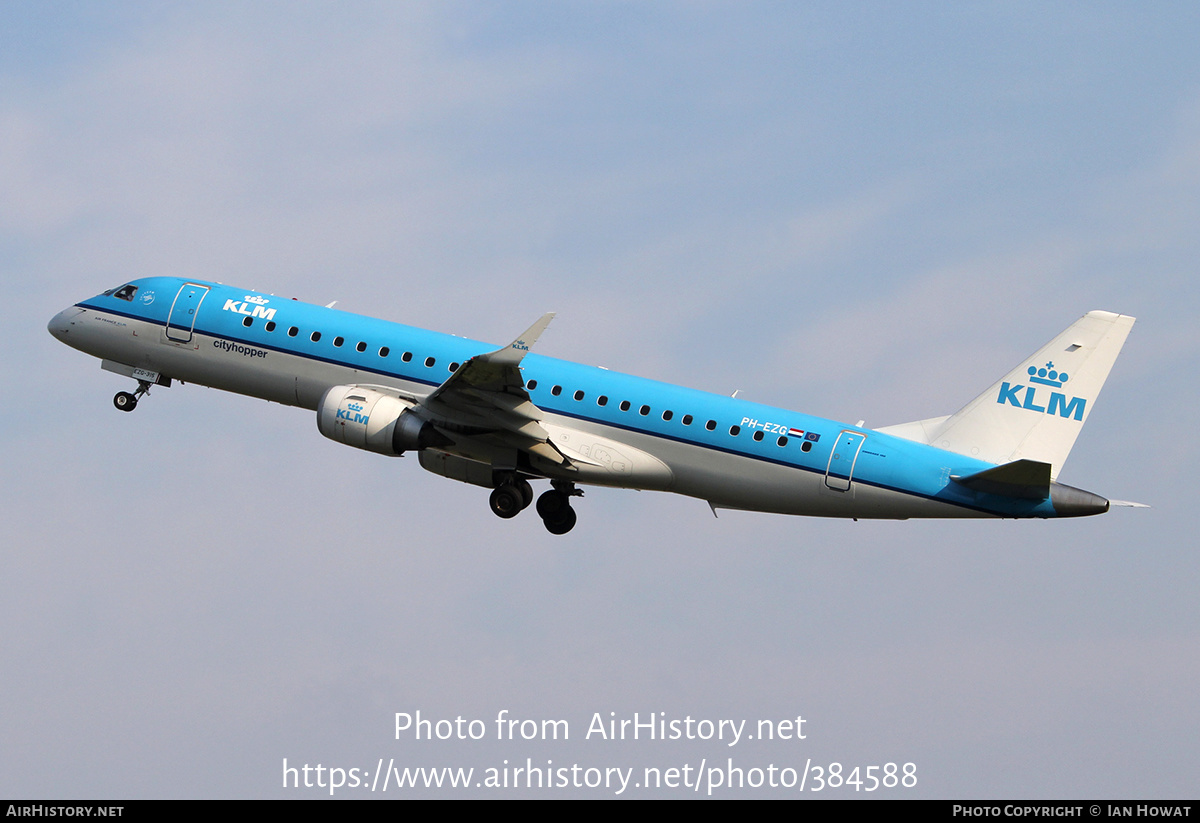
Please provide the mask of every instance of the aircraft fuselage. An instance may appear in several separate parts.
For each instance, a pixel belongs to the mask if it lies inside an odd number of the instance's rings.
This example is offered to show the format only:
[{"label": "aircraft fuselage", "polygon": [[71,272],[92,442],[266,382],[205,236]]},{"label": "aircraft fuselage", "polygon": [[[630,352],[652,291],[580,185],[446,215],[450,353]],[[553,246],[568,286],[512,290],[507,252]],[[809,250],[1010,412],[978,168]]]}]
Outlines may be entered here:
[{"label": "aircraft fuselage", "polygon": [[[450,477],[489,486],[489,475],[673,492],[708,501],[712,506],[788,514],[864,518],[957,517],[1052,517],[1097,513],[1108,508],[1105,499],[1059,485],[1057,496],[999,494],[955,481],[998,466],[992,462],[879,431],[531,353],[517,352],[523,385],[503,395],[503,409],[496,411],[498,392],[478,387],[474,374],[488,375],[481,360],[472,365],[471,379],[454,383],[454,397],[432,396],[464,364],[495,349],[490,344],[214,283],[159,277],[139,280],[61,311],[48,325],[52,335],[145,386],[180,380],[316,411],[334,387],[368,387],[335,409],[330,400],[323,429],[368,422],[360,398],[386,395],[436,431],[421,465]],[[527,395],[535,428],[546,435],[548,448],[525,447],[507,409]],[[1008,383],[996,403],[1020,403],[1026,398]],[[1062,410],[1076,411],[1064,398]]]}]

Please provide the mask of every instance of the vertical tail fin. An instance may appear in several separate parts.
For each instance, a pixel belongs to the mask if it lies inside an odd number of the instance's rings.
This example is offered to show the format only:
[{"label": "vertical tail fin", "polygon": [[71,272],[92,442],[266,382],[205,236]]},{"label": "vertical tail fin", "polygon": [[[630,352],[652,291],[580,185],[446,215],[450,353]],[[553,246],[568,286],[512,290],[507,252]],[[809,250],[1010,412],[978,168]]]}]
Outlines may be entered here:
[{"label": "vertical tail fin", "polygon": [[996,463],[1025,459],[1049,463],[1056,478],[1090,412],[1136,318],[1104,311],[1091,311],[953,415],[884,428],[880,431]]}]

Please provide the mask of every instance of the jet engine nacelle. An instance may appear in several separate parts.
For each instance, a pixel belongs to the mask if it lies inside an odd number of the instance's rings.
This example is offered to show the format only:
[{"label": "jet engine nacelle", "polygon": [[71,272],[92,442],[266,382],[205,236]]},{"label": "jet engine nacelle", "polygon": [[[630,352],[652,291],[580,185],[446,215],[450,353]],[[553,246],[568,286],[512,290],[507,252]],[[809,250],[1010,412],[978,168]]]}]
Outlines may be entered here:
[{"label": "jet engine nacelle", "polygon": [[446,440],[431,424],[416,413],[415,403],[378,391],[358,386],[339,385],[331,388],[323,395],[317,410],[317,424],[321,434],[340,443],[382,454],[396,456],[408,450],[419,450],[432,445],[444,444]]}]

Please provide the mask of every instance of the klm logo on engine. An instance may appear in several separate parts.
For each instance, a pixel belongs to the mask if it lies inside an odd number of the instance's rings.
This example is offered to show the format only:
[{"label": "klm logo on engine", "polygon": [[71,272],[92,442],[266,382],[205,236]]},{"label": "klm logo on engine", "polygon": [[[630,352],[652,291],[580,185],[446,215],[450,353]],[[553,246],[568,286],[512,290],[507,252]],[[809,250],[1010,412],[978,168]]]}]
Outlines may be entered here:
[{"label": "klm logo on engine", "polygon": [[265,306],[269,301],[265,298],[255,295],[246,295],[243,301],[238,301],[234,299],[227,299],[222,310],[230,311],[244,315],[269,320],[273,319],[276,312],[275,308],[266,308]]},{"label": "klm logo on engine", "polygon": [[361,413],[365,406],[360,403],[352,402],[346,405],[346,408],[338,408],[336,415],[337,420],[366,425],[369,420],[369,415]]},{"label": "klm logo on engine", "polygon": [[1002,382],[996,402],[1002,405],[1008,404],[1031,411],[1082,421],[1087,400],[1079,397],[1068,398],[1063,392],[1042,389],[1038,387],[1062,388],[1069,378],[1066,373],[1056,371],[1052,362],[1048,362],[1043,368],[1032,366],[1028,368],[1028,383],[1037,385],[1010,384],[1006,381]]}]

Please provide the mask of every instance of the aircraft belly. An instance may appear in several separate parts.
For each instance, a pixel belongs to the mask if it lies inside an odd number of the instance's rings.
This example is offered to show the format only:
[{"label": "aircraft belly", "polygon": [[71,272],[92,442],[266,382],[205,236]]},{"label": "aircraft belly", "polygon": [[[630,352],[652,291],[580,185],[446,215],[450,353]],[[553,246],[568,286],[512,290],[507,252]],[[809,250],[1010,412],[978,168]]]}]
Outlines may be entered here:
[{"label": "aircraft belly", "polygon": [[154,352],[152,358],[159,366],[158,370],[181,380],[289,405],[296,405],[294,373],[295,366],[287,361],[299,358],[249,345],[239,344],[196,333],[190,343],[177,346],[172,344],[163,345]]},{"label": "aircraft belly", "polygon": [[568,420],[573,425],[565,425],[555,422],[548,416],[543,425],[556,449],[572,462],[566,469],[551,464],[544,458],[535,458],[534,462],[550,474],[580,483],[649,490],[672,491],[674,477],[670,467],[656,456],[631,444],[628,438],[621,440],[590,427],[584,428]]},{"label": "aircraft belly", "polygon": [[885,488],[854,480],[847,491],[833,490],[826,485],[823,472],[761,460],[659,437],[573,420],[570,425],[626,444],[656,458],[669,467],[673,478],[669,491],[705,500],[716,507],[797,515],[878,519],[934,518],[971,518],[992,516],[986,513],[894,489]]}]

